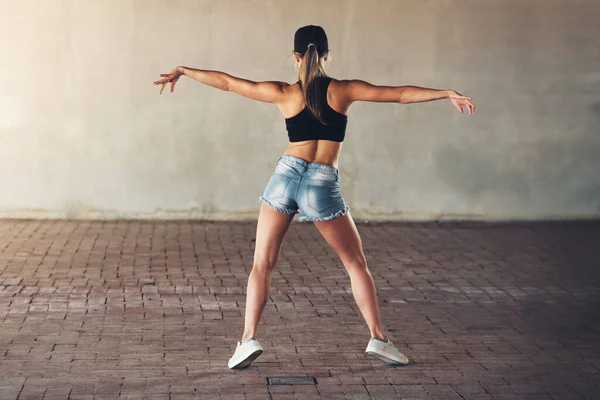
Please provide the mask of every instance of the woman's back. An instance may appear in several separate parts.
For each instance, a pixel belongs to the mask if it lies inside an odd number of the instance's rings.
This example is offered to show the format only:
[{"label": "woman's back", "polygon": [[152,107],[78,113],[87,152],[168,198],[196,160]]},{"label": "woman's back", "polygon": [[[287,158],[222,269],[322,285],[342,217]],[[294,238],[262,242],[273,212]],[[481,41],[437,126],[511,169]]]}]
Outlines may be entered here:
[{"label": "woman's back", "polygon": [[[280,109],[285,119],[287,119],[299,114],[306,106],[306,104],[300,82],[296,82],[295,84],[289,85],[286,89],[286,101],[280,105]],[[326,93],[327,95],[327,103],[334,111],[347,116],[349,105],[344,103],[342,90],[344,85],[343,81],[336,80],[335,78],[327,77],[330,82]]]},{"label": "woman's back", "polygon": [[347,116],[333,109],[328,103],[327,99],[328,89],[332,79],[328,77],[320,77],[311,82],[313,85],[317,86],[315,92],[320,106],[319,115],[315,115],[311,109],[307,105],[297,114],[285,120],[290,142],[297,142],[309,140],[328,140],[338,142],[343,142],[347,123]]},{"label": "woman's back", "polygon": [[348,111],[350,104],[344,101],[344,83],[331,77],[321,78],[323,88],[321,92],[323,99],[322,110],[326,125],[316,119],[308,109],[300,82],[288,86],[285,91],[285,101],[279,104],[280,111],[285,119],[286,126],[288,133],[289,144],[284,154],[292,155],[306,160],[310,162],[314,162],[333,165],[337,168],[337,162],[345,135]]}]

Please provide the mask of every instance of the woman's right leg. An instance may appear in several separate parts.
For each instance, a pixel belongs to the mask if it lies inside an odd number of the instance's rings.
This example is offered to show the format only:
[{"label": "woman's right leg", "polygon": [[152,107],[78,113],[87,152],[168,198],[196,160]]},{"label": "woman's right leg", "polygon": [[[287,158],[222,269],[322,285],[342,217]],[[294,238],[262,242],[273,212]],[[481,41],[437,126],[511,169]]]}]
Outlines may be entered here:
[{"label": "woman's right leg", "polygon": [[270,293],[272,271],[278,260],[284,238],[294,217],[294,214],[287,214],[276,210],[262,202],[260,209],[258,220],[253,267],[248,280],[246,301],[245,320],[245,326],[242,338],[242,342],[254,337],[256,329],[261,317]]}]

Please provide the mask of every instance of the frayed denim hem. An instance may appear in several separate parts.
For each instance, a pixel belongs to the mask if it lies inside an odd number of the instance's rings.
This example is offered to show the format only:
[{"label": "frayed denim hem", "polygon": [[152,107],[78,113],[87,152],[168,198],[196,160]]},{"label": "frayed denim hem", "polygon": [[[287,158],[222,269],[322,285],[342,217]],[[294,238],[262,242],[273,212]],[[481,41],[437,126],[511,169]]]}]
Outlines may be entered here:
[{"label": "frayed denim hem", "polygon": [[296,214],[299,212],[296,210],[292,210],[274,205],[272,202],[262,196],[259,196],[259,203],[265,203],[272,208],[283,213],[288,214]]},{"label": "frayed denim hem", "polygon": [[298,222],[321,222],[331,220],[337,217],[345,215],[349,210],[350,212],[350,207],[346,205],[345,208],[331,215],[324,217],[311,217],[304,215],[305,216],[301,215],[298,219]]}]

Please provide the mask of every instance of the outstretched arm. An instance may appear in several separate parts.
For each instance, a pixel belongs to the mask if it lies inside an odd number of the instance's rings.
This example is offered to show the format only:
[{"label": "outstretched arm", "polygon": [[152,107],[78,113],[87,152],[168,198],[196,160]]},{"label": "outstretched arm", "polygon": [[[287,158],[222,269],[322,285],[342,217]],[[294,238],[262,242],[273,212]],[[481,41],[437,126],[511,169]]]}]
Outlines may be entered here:
[{"label": "outstretched arm", "polygon": [[464,96],[453,90],[442,90],[432,89],[414,86],[377,86],[361,80],[348,80],[342,82],[346,85],[345,92],[348,103],[350,104],[355,101],[390,102],[396,102],[404,104],[432,101],[442,99],[450,99],[460,112],[463,112],[462,105],[466,106],[471,116],[475,110],[475,105],[471,102],[472,98]]},{"label": "outstretched arm", "polygon": [[154,82],[155,85],[162,85],[160,92],[161,95],[166,84],[171,83],[170,91],[173,92],[175,84],[183,74],[199,82],[226,91],[231,91],[245,97],[264,102],[275,103],[280,103],[283,99],[283,88],[289,86],[287,83],[274,81],[256,82],[236,77],[220,71],[206,70],[197,69],[180,66],[175,68],[170,74],[161,74],[162,79]]}]

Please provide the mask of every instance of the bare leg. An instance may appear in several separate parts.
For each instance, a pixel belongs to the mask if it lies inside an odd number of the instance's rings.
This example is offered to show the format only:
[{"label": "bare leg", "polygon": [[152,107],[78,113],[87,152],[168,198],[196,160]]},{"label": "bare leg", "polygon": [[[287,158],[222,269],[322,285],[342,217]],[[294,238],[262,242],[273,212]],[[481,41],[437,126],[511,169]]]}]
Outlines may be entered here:
[{"label": "bare leg", "polygon": [[344,215],[328,221],[318,221],[314,223],[324,238],[340,257],[350,277],[353,296],[369,328],[371,336],[383,340],[387,340],[381,320],[374,282],[366,262],[359,233],[349,212]]},{"label": "bare leg", "polygon": [[283,241],[294,215],[280,212],[263,203],[262,202],[258,219],[255,249],[253,267],[248,280],[246,301],[245,320],[245,326],[242,338],[242,343],[254,336],[259,322],[270,293],[272,271],[278,259]]}]

